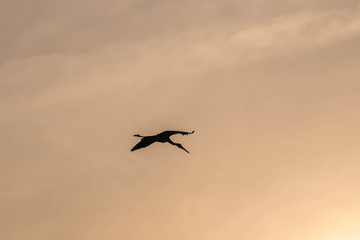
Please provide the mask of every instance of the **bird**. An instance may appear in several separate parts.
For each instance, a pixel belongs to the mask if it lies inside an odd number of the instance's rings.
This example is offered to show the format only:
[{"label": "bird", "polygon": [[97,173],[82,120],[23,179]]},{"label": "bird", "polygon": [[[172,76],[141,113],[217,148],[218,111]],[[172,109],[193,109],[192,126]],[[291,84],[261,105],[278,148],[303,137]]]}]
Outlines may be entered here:
[{"label": "bird", "polygon": [[190,132],[178,131],[165,131],[156,135],[150,136],[142,136],[138,134],[132,135],[135,137],[140,137],[142,138],[139,143],[138,143],[131,149],[131,153],[132,152],[139,149],[144,148],[156,142],[164,143],[167,142],[178,147],[182,149],[188,153],[191,153],[183,147],[180,143],[176,143],[171,140],[170,137],[171,136],[175,134],[189,135],[194,133],[194,131]]}]

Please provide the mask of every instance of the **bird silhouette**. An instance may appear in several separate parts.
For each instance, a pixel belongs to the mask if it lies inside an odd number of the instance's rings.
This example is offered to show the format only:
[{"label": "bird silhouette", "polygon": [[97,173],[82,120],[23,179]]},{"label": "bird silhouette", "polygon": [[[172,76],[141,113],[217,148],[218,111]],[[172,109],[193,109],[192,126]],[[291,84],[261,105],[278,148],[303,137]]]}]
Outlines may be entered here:
[{"label": "bird silhouette", "polygon": [[180,143],[176,143],[171,140],[170,137],[171,136],[175,134],[189,135],[194,133],[194,131],[190,132],[178,131],[165,131],[156,135],[150,136],[142,136],[138,134],[133,135],[133,136],[142,138],[140,142],[134,146],[131,150],[132,152],[138,149],[144,148],[156,142],[164,143],[167,142],[180,148],[189,153]]}]

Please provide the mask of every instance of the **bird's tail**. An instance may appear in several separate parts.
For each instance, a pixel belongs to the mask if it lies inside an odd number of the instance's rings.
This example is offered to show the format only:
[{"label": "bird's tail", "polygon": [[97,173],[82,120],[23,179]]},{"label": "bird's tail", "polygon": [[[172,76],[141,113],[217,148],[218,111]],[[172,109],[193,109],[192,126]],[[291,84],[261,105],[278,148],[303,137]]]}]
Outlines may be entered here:
[{"label": "bird's tail", "polygon": [[137,137],[144,137],[140,135],[138,135],[140,134],[136,134],[132,136]]}]

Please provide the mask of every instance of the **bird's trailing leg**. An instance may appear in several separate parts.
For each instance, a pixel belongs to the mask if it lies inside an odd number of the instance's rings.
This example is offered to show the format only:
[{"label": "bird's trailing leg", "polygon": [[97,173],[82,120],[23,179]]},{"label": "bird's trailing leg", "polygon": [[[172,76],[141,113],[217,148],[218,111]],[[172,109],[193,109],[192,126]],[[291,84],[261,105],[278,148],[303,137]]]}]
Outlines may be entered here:
[{"label": "bird's trailing leg", "polygon": [[191,154],[179,143],[175,143],[170,140],[169,143],[178,147],[182,149],[188,153]]},{"label": "bird's trailing leg", "polygon": [[176,144],[176,146],[177,146],[185,151],[190,154],[181,144]]}]

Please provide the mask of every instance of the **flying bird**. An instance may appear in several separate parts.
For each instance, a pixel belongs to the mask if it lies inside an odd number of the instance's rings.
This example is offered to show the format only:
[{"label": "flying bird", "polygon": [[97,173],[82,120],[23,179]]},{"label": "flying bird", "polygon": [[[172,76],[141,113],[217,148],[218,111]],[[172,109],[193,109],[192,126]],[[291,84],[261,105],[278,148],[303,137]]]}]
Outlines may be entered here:
[{"label": "flying bird", "polygon": [[171,136],[175,134],[189,135],[194,133],[194,131],[190,132],[178,131],[165,131],[156,135],[150,136],[142,136],[138,134],[133,135],[133,136],[142,138],[140,142],[134,146],[131,150],[132,152],[138,149],[144,148],[156,142],[164,143],[167,142],[180,148],[189,153],[180,143],[176,143],[171,140],[170,137]]}]

